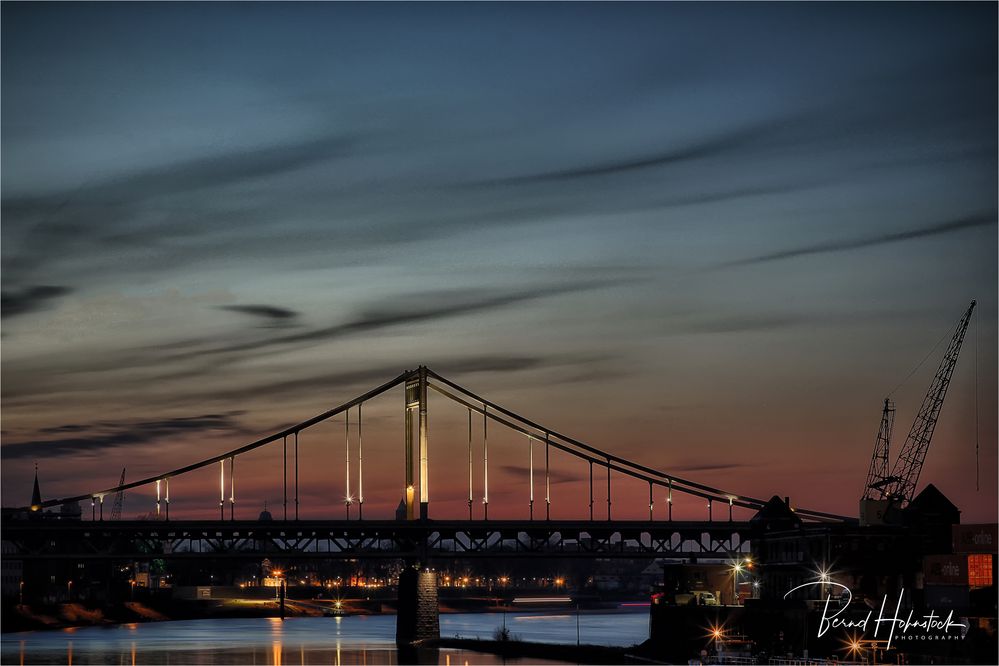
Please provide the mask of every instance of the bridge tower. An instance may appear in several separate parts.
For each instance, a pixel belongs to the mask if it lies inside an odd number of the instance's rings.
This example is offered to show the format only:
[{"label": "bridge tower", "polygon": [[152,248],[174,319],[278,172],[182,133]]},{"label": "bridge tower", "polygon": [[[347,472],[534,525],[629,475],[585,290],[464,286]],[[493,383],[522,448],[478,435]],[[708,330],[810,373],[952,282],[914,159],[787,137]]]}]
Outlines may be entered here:
[{"label": "bridge tower", "polygon": [[405,385],[405,460],[406,468],[405,483],[406,518],[411,521],[416,517],[415,500],[414,466],[416,461],[414,454],[414,441],[413,412],[417,413],[418,442],[416,443],[419,462],[419,518],[425,521],[428,517],[429,493],[427,399],[427,367],[419,366],[418,370],[411,374]]},{"label": "bridge tower", "polygon": [[[407,520],[414,520],[416,516],[415,478],[414,469],[418,458],[419,476],[419,519],[424,522],[429,516],[428,424],[427,417],[428,370],[422,365],[405,380],[405,452],[406,468],[405,511]],[[425,641],[438,639],[440,635],[438,597],[436,573],[427,568],[426,553],[421,550],[418,563],[409,560],[400,575],[398,587],[397,644],[401,646],[418,645]],[[416,435],[414,438],[414,411],[416,415]]]}]

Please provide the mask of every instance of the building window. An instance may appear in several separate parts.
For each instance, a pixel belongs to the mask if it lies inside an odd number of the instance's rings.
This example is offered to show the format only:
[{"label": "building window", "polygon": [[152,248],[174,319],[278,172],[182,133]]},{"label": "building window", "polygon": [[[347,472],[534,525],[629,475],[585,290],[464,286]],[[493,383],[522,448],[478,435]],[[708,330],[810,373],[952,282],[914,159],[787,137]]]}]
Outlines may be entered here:
[{"label": "building window", "polygon": [[992,554],[970,554],[968,557],[968,581],[970,587],[988,587],[993,584],[992,565]]}]

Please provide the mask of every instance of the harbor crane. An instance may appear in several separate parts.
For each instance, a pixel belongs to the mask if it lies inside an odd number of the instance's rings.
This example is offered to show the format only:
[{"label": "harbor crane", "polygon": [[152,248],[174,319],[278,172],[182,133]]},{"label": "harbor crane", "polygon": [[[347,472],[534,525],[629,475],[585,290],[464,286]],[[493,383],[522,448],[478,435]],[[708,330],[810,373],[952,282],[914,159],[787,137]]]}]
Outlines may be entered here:
[{"label": "harbor crane", "polygon": [[[899,454],[889,472],[888,467],[890,442],[894,422],[895,406],[889,399],[885,399],[880,427],[876,439],[863,497],[861,515],[862,521],[866,517],[868,522],[881,520],[889,507],[904,508],[913,498],[934,431],[943,405],[976,302],[973,300],[959,322]],[[875,507],[879,515],[875,517],[869,509],[865,511],[865,507]]]},{"label": "harbor crane", "polygon": [[[124,490],[119,490],[115,496],[111,514],[111,520],[120,520],[124,497]],[[124,485],[126,468],[123,466],[118,486],[120,487]]]}]

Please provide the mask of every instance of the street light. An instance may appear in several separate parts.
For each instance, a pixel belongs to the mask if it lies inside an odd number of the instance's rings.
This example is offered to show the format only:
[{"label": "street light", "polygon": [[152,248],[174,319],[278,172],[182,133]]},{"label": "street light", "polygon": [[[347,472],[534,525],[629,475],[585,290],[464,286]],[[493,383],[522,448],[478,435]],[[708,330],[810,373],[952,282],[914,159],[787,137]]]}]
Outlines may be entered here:
[{"label": "street light", "polygon": [[743,570],[743,564],[737,561],[732,567],[733,581],[733,605],[738,605],[738,576]]},{"label": "street light", "polygon": [[711,625],[710,630],[709,636],[713,639],[715,646],[715,650],[717,654],[720,650],[719,649],[721,645],[724,638],[724,634],[723,627],[718,625]]},{"label": "street light", "polygon": [[820,592],[820,598],[825,600],[827,593],[827,584],[831,582],[830,570],[825,565],[821,565],[817,573],[819,582],[821,583]]},{"label": "street light", "polygon": [[285,609],[286,587],[286,580],[283,576],[283,570],[273,570],[272,573],[278,580],[279,611],[281,620],[285,620]]}]

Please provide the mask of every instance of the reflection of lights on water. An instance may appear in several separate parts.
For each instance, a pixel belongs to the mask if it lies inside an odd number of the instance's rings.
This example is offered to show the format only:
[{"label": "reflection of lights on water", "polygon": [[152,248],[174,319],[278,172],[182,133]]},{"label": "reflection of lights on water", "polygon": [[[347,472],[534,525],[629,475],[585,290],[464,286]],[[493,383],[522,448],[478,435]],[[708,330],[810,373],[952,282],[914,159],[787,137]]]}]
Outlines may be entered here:
[{"label": "reflection of lights on water", "polygon": [[67,651],[68,649],[67,658],[67,664],[68,666],[72,666],[72,641],[69,641],[67,645]]},{"label": "reflection of lights on water", "polygon": [[131,646],[131,662],[132,666],[136,666],[136,643],[132,641]]},{"label": "reflection of lights on water", "polygon": [[336,644],[336,653],[335,666],[341,666],[341,645],[339,639]]},{"label": "reflection of lights on water", "polygon": [[280,666],[282,662],[281,644],[280,641],[274,641],[272,645],[272,663],[276,666]]}]

